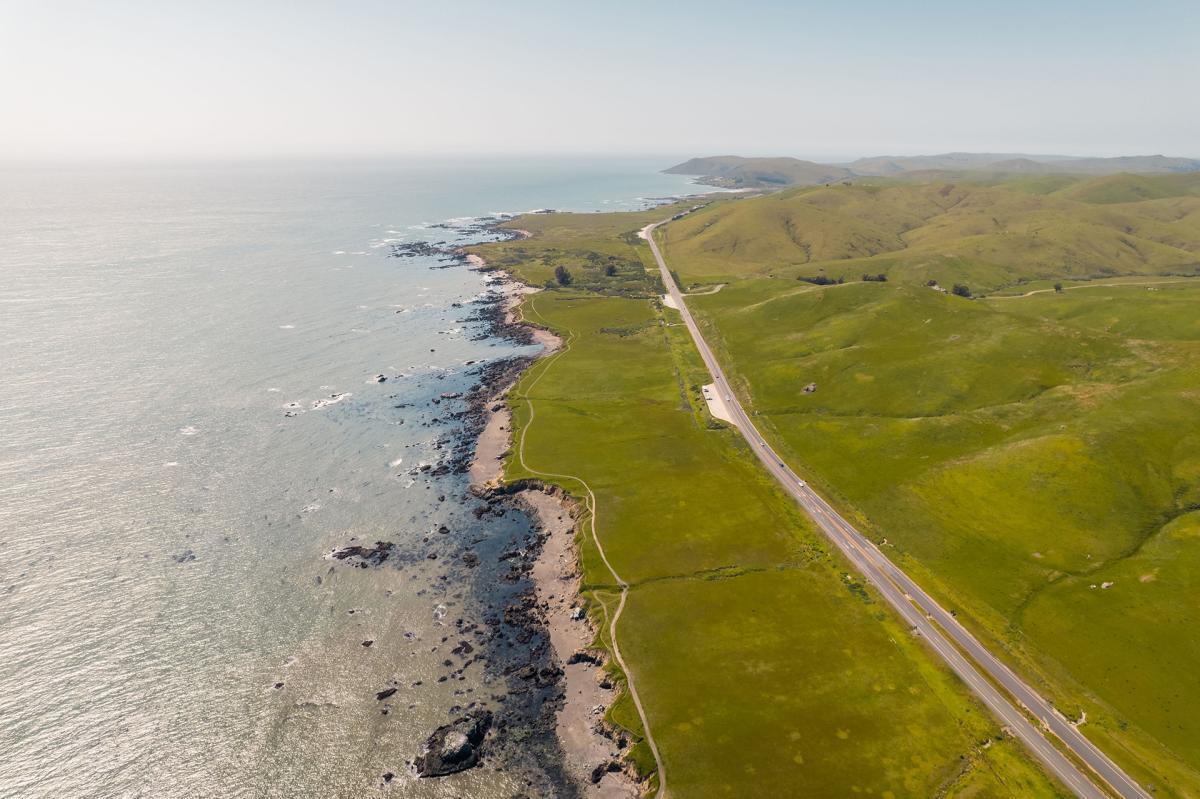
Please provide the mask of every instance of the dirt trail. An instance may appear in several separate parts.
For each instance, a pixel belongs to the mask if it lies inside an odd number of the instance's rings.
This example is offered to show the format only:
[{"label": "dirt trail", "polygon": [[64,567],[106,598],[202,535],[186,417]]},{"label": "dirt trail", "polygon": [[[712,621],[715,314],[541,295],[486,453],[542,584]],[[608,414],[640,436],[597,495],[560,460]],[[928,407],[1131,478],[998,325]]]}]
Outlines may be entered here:
[{"label": "dirt trail", "polygon": [[[1089,283],[1073,286],[1064,287],[1062,291],[1068,291],[1087,288],[1102,287],[1143,286],[1177,283],[1195,281],[1197,278],[1184,278],[1150,281],[1138,281],[1103,283]],[[983,299],[996,300],[1017,299],[1039,294],[1054,292],[1054,288],[1035,290],[1016,295],[996,295],[984,297]]]}]

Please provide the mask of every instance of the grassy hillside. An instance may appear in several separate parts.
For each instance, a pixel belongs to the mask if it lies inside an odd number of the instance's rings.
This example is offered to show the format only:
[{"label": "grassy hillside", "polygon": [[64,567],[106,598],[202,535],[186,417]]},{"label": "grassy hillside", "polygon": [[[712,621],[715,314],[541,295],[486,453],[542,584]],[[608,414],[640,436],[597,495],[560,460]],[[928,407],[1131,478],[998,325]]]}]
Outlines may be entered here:
[{"label": "grassy hillside", "polygon": [[1031,166],[1035,171],[1041,169],[1049,160],[1062,160],[1064,156],[1028,156],[1020,154],[984,153],[967,153],[960,152],[921,156],[877,156],[858,159],[845,165],[853,174],[861,176],[892,176],[904,173],[937,170],[964,171],[980,171],[993,169],[996,165],[1009,164],[1017,171],[1027,171]]},{"label": "grassy hillside", "polygon": [[728,187],[774,188],[822,184],[852,178],[909,176],[958,173],[968,176],[973,174],[1020,175],[1109,175],[1119,173],[1169,174],[1200,172],[1200,160],[1157,155],[1108,158],[1073,158],[1065,156],[958,152],[924,156],[881,156],[862,158],[847,164],[822,164],[793,158],[721,156],[695,158],[665,170],[670,173],[705,176],[701,182]]},{"label": "grassy hillside", "polygon": [[686,282],[714,282],[749,277],[860,279],[863,274],[884,274],[894,281],[923,284],[932,279],[947,287],[961,281],[980,294],[1030,281],[1058,277],[1084,278],[1128,274],[1192,274],[1200,270],[1200,175],[1133,176],[1123,175],[1088,180],[1049,181],[1045,178],[1023,178],[996,184],[898,181],[884,179],[790,190],[763,198],[721,201],[666,228],[663,241],[667,257]]},{"label": "grassy hillside", "polygon": [[1061,192],[1063,197],[1089,203],[1134,203],[1149,199],[1160,199],[1172,197],[1200,196],[1200,173],[1149,176],[1145,175],[1120,174],[1088,181]]},{"label": "grassy hillside", "polygon": [[[589,486],[596,495],[596,528],[610,561],[632,587],[618,634],[641,694],[676,797],[774,796],[1015,797],[1060,795],[1056,789],[967,693],[826,546],[797,508],[765,475],[737,436],[708,416],[697,386],[706,381],[697,355],[676,314],[647,299],[606,295],[603,285],[591,289],[555,288],[529,298],[521,311],[528,320],[551,327],[568,339],[570,348],[530,369],[513,393],[514,427],[526,446],[507,463],[507,477],[550,479],[580,497]],[[512,223],[535,234],[530,239],[476,248],[491,263],[504,265],[536,285],[561,253],[612,255],[627,261],[648,260],[648,250],[627,234],[668,212],[640,214],[531,216]],[[600,623],[614,606],[619,592],[586,535],[580,541],[589,610]],[[614,720],[640,735],[638,716],[625,698],[609,712]],[[633,752],[642,767],[652,762],[643,742]]]},{"label": "grassy hillside", "polygon": [[[913,574],[1026,673],[1071,717],[1087,716],[1084,731],[1163,795],[1200,796],[1200,723],[1189,710],[1200,706],[1200,640],[1194,635],[1200,554],[1196,523],[1200,497],[1200,279],[1129,278],[1110,281],[1030,285],[1028,295],[974,301],[933,291],[914,280],[817,286],[782,279],[754,278],[734,282],[715,294],[690,298],[745,398],[788,460],[857,518]],[[957,206],[986,201],[1001,214],[1025,213],[1022,201],[965,190]],[[747,202],[737,213],[754,218],[771,218],[775,197]],[[918,213],[932,202],[927,188],[901,194]],[[690,266],[675,245],[672,266],[687,275]],[[1133,207],[1116,210],[1122,218],[1150,218]],[[995,267],[1002,277],[1023,265]],[[668,230],[667,240],[690,241]],[[765,206],[751,215],[751,202]]]},{"label": "grassy hillside", "polygon": [[744,158],[736,156],[717,156],[704,158],[695,158],[665,170],[666,173],[703,176],[705,183],[732,188],[766,187],[773,188],[796,185],[811,185],[827,183],[851,176],[851,172],[845,168],[792,158]]},{"label": "grassy hillside", "polygon": [[1172,173],[1200,171],[1200,160],[1157,155],[1104,158],[1073,158],[1065,156],[982,153],[947,153],[938,155],[901,157],[888,156],[863,158],[845,165],[853,174],[865,176],[888,176],[934,170],[998,172],[1035,174],[1039,173],[1097,175],[1125,172],[1144,173]]}]

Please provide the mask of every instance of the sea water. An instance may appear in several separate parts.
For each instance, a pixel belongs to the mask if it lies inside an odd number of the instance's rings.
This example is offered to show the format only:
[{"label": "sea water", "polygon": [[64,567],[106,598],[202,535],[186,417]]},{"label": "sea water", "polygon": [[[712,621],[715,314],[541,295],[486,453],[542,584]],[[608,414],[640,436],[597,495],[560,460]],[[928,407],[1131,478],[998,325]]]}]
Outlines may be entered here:
[{"label": "sea water", "polygon": [[[407,767],[428,734],[472,702],[495,706],[505,681],[478,661],[441,683],[456,618],[481,618],[487,601],[454,553],[470,543],[494,550],[528,535],[530,521],[516,511],[479,517],[462,474],[432,475],[420,466],[437,463],[462,421],[439,396],[469,390],[478,364],[538,350],[489,336],[470,316],[471,301],[488,290],[484,275],[434,257],[390,258],[394,244],[471,240],[453,227],[478,216],[548,207],[584,211],[629,209],[691,190],[686,178],[656,173],[669,159],[480,160],[451,162],[25,167],[0,170],[0,797],[351,797],[376,795],[506,797],[545,789],[547,776],[499,758],[444,780],[417,779]],[[367,569],[329,558],[336,548],[382,540],[396,544],[394,558]],[[398,691],[384,702],[375,695],[391,685]]]}]

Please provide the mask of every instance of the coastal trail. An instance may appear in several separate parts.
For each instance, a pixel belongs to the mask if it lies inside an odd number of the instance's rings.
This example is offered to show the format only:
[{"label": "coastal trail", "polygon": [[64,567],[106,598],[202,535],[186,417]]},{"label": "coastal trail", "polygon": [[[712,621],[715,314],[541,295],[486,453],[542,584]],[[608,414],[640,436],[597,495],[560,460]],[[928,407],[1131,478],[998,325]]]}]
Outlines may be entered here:
[{"label": "coastal trail", "polygon": [[[1085,799],[1104,799],[1112,793],[1125,799],[1149,799],[1150,795],[1049,703],[1003,663],[879,549],[801,479],[765,441],[742,406],[688,308],[686,302],[655,241],[653,232],[671,219],[647,225],[638,234],[648,242],[667,291],[676,306],[711,377],[733,419],[733,423],[767,471],[802,508],[846,558],[873,585],[917,635],[921,635],[944,663],[959,676],[1012,734],[1020,740],[1075,796]],[[1046,732],[1053,733],[1066,749],[1093,772],[1089,776],[1048,739]],[[1104,788],[1092,780],[1098,776]]]},{"label": "coastal trail", "polygon": [[[601,559],[620,591],[617,607],[609,618],[607,604],[597,596],[608,622],[609,637],[614,658],[625,676],[627,689],[642,724],[645,740],[655,761],[658,779],[658,798],[667,798],[667,779],[664,765],[640,696],[636,688],[634,676],[621,652],[617,635],[617,627],[627,602],[629,585],[618,573],[608,558],[597,532],[596,521],[598,514],[595,494],[586,480],[575,475],[548,472],[536,469],[525,461],[525,436],[535,420],[535,406],[529,394],[546,373],[565,355],[569,352],[577,334],[574,330],[564,329],[567,335],[562,347],[543,361],[541,369],[523,390],[520,398],[525,402],[529,413],[528,420],[521,430],[517,451],[517,460],[524,470],[538,476],[577,483],[586,495],[585,508],[587,512],[591,539]],[[545,324],[546,320],[533,307],[532,297],[520,306],[523,315],[527,309]]]}]

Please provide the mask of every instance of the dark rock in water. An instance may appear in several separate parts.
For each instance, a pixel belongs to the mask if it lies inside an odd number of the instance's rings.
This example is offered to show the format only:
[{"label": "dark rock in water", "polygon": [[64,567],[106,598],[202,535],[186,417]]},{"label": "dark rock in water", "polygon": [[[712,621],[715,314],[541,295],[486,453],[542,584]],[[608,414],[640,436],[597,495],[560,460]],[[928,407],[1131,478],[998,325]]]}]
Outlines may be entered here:
[{"label": "dark rock in water", "polygon": [[481,761],[481,746],[494,718],[489,710],[473,711],[449,724],[438,728],[426,741],[425,750],[415,761],[415,767],[420,777],[440,777],[459,772],[475,766]]},{"label": "dark rock in water", "polygon": [[394,687],[392,687],[376,693],[377,700],[381,701],[386,699],[390,697],[396,693],[398,689]]},{"label": "dark rock in water", "polygon": [[391,772],[388,772],[384,774],[383,773],[382,778],[384,783],[389,783],[393,780],[395,775]]},{"label": "dark rock in water", "polygon": [[274,684],[274,688],[277,689],[281,689],[285,686],[283,682],[278,682]]},{"label": "dark rock in water", "polygon": [[432,242],[418,241],[397,243],[392,244],[390,255],[397,258],[412,258],[423,257],[437,260],[437,264],[430,268],[445,268],[468,263],[465,254],[452,247],[445,241]]},{"label": "dark rock in water", "polygon": [[367,547],[356,545],[346,547],[332,551],[332,557],[339,560],[356,559],[360,561],[359,565],[366,569],[367,564],[380,565],[390,557],[395,546],[393,542],[377,541],[374,547]]},{"label": "dark rock in water", "polygon": [[374,641],[374,640],[370,639],[362,641],[362,645],[363,647],[368,648],[373,645]]}]

